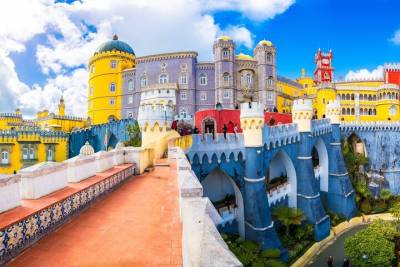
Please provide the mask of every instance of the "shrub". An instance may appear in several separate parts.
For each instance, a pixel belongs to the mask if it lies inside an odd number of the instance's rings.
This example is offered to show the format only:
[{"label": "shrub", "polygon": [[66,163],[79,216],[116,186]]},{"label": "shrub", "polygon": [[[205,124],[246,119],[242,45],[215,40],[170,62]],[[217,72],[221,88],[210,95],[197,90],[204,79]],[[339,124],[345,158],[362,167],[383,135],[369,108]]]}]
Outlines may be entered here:
[{"label": "shrub", "polygon": [[266,261],[265,260],[264,265],[266,267],[286,267],[287,265],[281,261],[274,259],[270,259]]},{"label": "shrub", "polygon": [[278,249],[266,249],[268,250],[264,250],[261,254],[262,257],[265,258],[279,258],[280,256],[280,250]]},{"label": "shrub", "polygon": [[370,203],[368,199],[364,199],[364,200],[361,204],[361,211],[365,213],[370,213],[371,211],[371,207]]}]

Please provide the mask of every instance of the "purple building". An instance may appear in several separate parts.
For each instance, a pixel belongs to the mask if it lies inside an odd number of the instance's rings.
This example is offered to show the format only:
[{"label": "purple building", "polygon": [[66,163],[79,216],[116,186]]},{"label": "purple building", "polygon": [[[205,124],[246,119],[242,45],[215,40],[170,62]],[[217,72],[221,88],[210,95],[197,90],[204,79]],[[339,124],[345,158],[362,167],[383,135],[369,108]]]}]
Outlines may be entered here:
[{"label": "purple building", "polygon": [[177,119],[190,118],[199,110],[214,108],[218,102],[225,108],[234,108],[243,102],[247,102],[251,100],[261,102],[267,110],[272,110],[276,105],[275,85],[276,81],[276,49],[270,41],[263,40],[258,43],[254,50],[254,57],[242,54],[235,55],[235,43],[228,36],[222,36],[213,43],[214,62],[197,62],[197,52],[178,52],[136,57],[136,68],[125,70],[123,74],[123,106],[122,114],[123,118],[137,118],[139,106],[143,101],[149,104],[157,97],[171,103],[175,106],[175,115]]}]

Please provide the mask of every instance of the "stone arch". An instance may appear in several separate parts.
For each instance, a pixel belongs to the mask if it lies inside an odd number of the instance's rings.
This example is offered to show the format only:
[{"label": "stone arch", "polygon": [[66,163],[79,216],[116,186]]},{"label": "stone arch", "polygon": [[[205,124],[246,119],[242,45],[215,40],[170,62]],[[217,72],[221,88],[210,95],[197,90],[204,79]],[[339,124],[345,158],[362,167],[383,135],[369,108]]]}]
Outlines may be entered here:
[{"label": "stone arch", "polygon": [[224,220],[228,220],[233,217],[237,220],[238,226],[238,231],[240,236],[244,238],[245,236],[244,208],[244,204],[242,195],[240,190],[236,184],[231,177],[227,175],[224,171],[219,168],[215,168],[214,170],[209,173],[201,183],[203,187],[204,192],[204,196],[208,197],[215,206],[218,202],[225,199],[227,195],[233,194],[236,206],[236,210],[231,211],[230,209],[226,210],[224,207],[220,209],[216,206],[217,209],[223,219]]},{"label": "stone arch", "polygon": [[207,116],[208,117],[204,118],[201,124],[202,129],[202,133],[212,133],[213,130],[215,134],[217,131],[217,124],[215,119],[211,117]]},{"label": "stone arch", "polygon": [[319,179],[320,187],[320,191],[327,192],[328,192],[329,182],[329,160],[327,148],[322,138],[319,138],[313,147],[313,152],[314,150],[317,154],[318,158],[318,164],[316,161],[315,154],[312,153],[313,161],[314,172],[316,179]]},{"label": "stone arch", "polygon": [[269,164],[266,174],[267,179],[266,180],[267,183],[271,181],[272,178],[278,177],[282,174],[287,177],[287,181],[289,185],[289,191],[288,196],[289,200],[288,203],[289,207],[297,207],[297,176],[295,168],[293,162],[284,150],[279,150],[272,158]]}]

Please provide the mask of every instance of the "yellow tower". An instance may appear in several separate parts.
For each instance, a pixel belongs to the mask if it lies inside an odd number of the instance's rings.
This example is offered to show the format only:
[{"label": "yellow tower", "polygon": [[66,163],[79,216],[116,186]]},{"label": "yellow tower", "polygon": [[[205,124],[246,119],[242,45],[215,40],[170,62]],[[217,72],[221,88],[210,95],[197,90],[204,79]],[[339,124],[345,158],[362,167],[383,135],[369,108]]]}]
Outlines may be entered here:
[{"label": "yellow tower", "polygon": [[88,116],[92,125],[105,123],[111,120],[117,120],[121,119],[122,100],[122,72],[123,70],[135,67],[135,55],[133,50],[127,43],[120,41],[116,35],[114,35],[113,40],[106,42],[99,46],[99,47],[89,61],[89,78],[88,101]]},{"label": "yellow tower", "polygon": [[58,107],[58,115],[61,116],[65,116],[65,105],[63,97],[63,95],[60,99],[60,101]]},{"label": "yellow tower", "polygon": [[326,117],[326,105],[327,105],[329,101],[333,101],[336,100],[337,94],[336,90],[333,84],[331,83],[321,83],[318,88],[317,90],[316,105],[314,106],[317,112],[318,119],[320,119],[324,117]]},{"label": "yellow tower", "polygon": [[398,101],[399,93],[399,86],[394,84],[384,84],[378,87],[377,96],[378,101],[377,102],[377,120],[381,121],[390,120],[394,120],[398,121],[400,119],[399,100]]}]

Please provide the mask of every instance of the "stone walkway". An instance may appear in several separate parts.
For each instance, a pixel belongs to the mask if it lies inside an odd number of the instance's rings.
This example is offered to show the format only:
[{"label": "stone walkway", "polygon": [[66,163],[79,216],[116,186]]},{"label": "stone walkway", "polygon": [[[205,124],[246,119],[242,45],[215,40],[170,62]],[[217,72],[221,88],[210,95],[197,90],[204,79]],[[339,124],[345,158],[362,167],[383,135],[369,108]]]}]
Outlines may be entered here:
[{"label": "stone walkway", "polygon": [[102,199],[98,200],[88,209],[30,247],[8,264],[8,266],[38,266],[42,267],[49,266],[182,266],[181,243],[182,226],[179,221],[178,187],[176,176],[176,166],[172,163],[170,167],[158,166],[152,171],[143,175],[132,177],[119,188]]}]

